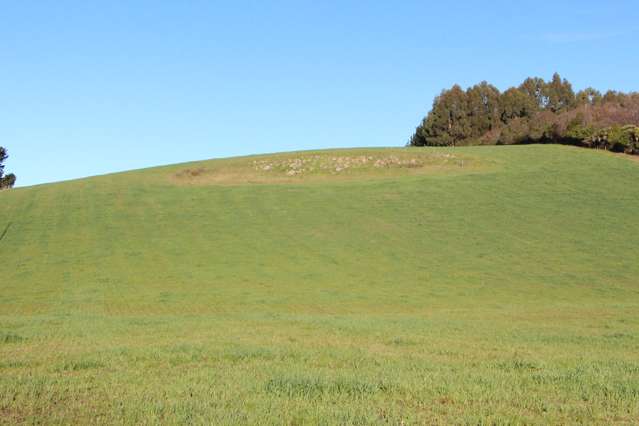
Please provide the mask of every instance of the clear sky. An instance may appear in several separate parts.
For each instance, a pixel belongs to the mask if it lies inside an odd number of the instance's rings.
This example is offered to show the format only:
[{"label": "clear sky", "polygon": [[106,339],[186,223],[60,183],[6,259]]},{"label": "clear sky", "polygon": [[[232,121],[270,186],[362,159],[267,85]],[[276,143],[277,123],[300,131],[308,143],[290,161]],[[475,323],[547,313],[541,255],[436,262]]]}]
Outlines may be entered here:
[{"label": "clear sky", "polygon": [[17,173],[20,186],[156,165],[234,155],[316,148],[360,146],[402,146],[429,108],[435,94],[457,82],[465,87],[485,79],[501,89],[518,84],[527,76],[550,77],[556,70],[578,89],[591,85],[601,90],[639,91],[639,4],[634,1],[398,1],[252,1],[52,1],[0,1],[0,144],[10,150],[7,171]]}]

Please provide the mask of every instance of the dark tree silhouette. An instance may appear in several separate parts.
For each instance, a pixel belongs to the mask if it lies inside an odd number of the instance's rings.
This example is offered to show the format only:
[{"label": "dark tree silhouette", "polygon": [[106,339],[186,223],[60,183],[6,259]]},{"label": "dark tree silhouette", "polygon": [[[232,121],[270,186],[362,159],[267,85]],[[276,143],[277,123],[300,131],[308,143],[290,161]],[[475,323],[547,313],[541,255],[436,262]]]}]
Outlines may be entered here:
[{"label": "dark tree silhouette", "polygon": [[556,72],[548,83],[539,77],[527,78],[520,86],[510,88],[503,93],[485,81],[464,91],[458,84],[443,92],[434,99],[432,109],[417,128],[410,140],[409,146],[444,146],[488,144],[560,143],[607,149],[634,154],[639,154],[639,93],[627,93],[608,91],[604,95],[590,87],[575,93],[570,83]]},{"label": "dark tree silhouette", "polygon": [[16,180],[16,176],[14,174],[10,174],[4,175],[4,162],[8,157],[7,151],[4,147],[0,147],[0,190],[10,188],[14,186]]}]

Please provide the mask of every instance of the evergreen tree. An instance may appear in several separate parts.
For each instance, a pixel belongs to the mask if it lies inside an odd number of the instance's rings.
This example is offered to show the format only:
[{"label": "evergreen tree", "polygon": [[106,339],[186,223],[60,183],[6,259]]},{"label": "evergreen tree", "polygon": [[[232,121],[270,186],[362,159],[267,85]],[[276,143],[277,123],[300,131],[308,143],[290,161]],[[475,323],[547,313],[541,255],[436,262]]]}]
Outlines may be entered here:
[{"label": "evergreen tree", "polygon": [[467,105],[471,129],[471,137],[479,137],[499,125],[500,101],[500,93],[498,89],[484,81],[468,89],[466,93]]},{"label": "evergreen tree", "polygon": [[525,92],[516,88],[510,88],[501,95],[500,102],[500,120],[505,124],[516,118],[531,118],[538,109],[538,105],[534,98],[530,96]]},{"label": "evergreen tree", "polygon": [[13,187],[15,183],[16,179],[15,175],[12,174],[4,175],[4,162],[8,157],[7,151],[4,147],[0,147],[0,190]]},{"label": "evergreen tree", "polygon": [[543,91],[544,95],[547,100],[546,108],[550,109],[553,112],[559,112],[565,109],[573,107],[575,104],[575,95],[571,84],[565,79],[562,80],[558,73],[554,73],[551,81],[543,86]]},{"label": "evergreen tree", "polygon": [[450,90],[442,92],[434,101],[432,109],[416,132],[415,141],[424,145],[443,146],[455,145],[459,142],[472,136],[472,129],[469,115],[467,94],[458,85],[454,85]]}]

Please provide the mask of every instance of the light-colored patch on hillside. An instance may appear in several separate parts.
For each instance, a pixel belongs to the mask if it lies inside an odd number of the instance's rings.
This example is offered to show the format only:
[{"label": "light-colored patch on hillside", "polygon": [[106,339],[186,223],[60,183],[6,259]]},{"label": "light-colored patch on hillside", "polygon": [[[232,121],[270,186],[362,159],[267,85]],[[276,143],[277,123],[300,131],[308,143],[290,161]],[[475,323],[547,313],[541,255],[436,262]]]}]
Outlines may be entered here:
[{"label": "light-colored patch on hillside", "polygon": [[266,183],[297,183],[311,181],[342,180],[391,177],[411,175],[442,174],[456,174],[479,170],[482,166],[476,158],[445,150],[396,150],[380,150],[334,151],[284,154],[213,161],[190,166],[179,170],[171,175],[173,183],[191,185]]}]

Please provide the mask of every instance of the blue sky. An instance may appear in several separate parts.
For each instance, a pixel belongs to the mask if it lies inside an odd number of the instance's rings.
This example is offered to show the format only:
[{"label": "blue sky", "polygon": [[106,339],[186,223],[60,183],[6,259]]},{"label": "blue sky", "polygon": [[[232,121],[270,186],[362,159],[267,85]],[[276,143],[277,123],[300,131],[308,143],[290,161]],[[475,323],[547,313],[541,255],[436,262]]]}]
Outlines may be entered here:
[{"label": "blue sky", "polygon": [[0,144],[10,150],[7,171],[16,173],[21,186],[149,166],[233,155],[303,149],[358,146],[402,146],[429,108],[435,94],[457,82],[464,87],[486,79],[501,89],[518,84],[527,76],[550,77],[556,70],[578,89],[591,85],[601,90],[639,91],[637,46],[639,41],[639,5],[633,1],[441,1],[437,2],[261,1],[121,1],[95,2],[63,1],[2,1],[0,11]]}]

